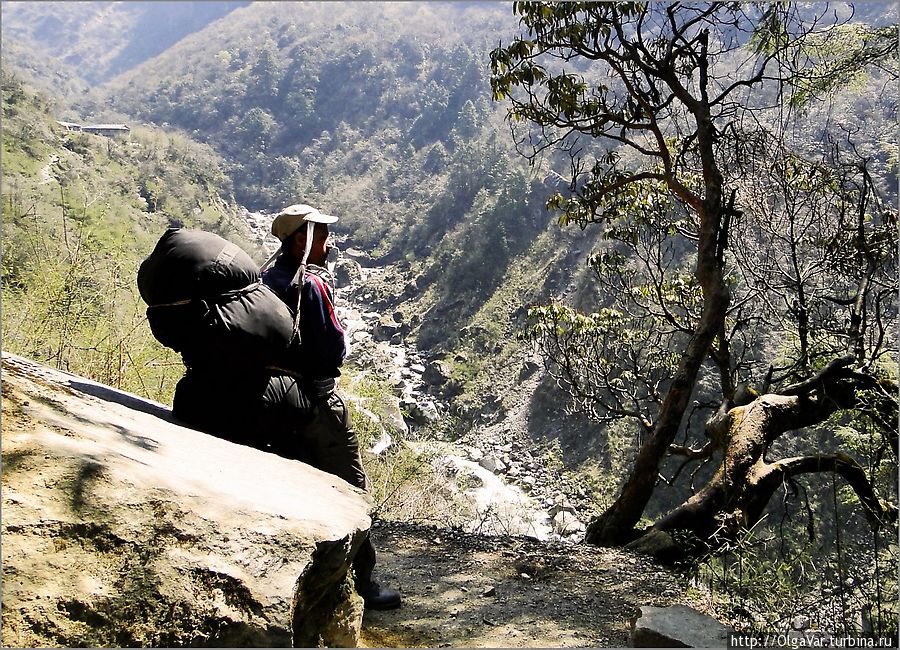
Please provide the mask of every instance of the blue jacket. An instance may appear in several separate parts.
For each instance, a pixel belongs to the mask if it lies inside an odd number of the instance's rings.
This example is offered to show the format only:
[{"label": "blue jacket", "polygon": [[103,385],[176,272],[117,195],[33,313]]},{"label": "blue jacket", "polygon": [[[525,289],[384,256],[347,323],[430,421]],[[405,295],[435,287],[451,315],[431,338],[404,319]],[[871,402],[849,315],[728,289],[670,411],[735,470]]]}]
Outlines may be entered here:
[{"label": "blue jacket", "polygon": [[[347,352],[345,332],[335,312],[330,288],[324,280],[316,274],[319,267],[309,266],[303,284],[300,300],[301,372],[305,378],[312,381],[321,379],[338,377]],[[297,305],[298,286],[292,282],[298,267],[297,261],[287,255],[281,255],[272,266],[263,273],[261,280],[287,304],[293,316]]]}]

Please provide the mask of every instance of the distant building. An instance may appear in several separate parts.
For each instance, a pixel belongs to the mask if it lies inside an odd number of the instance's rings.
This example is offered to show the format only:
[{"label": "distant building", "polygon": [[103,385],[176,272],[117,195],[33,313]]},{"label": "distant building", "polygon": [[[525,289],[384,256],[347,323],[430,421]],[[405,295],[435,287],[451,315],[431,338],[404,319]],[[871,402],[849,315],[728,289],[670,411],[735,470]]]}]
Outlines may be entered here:
[{"label": "distant building", "polygon": [[76,123],[61,121],[56,122],[67,130],[65,131],[76,132],[80,132],[82,129],[82,125]]},{"label": "distant building", "polygon": [[111,137],[112,136],[128,134],[130,130],[129,126],[125,124],[97,124],[83,125],[76,123],[61,121],[56,122],[68,132],[80,132],[89,133]]},{"label": "distant building", "polygon": [[127,134],[130,132],[130,128],[125,124],[94,124],[90,125],[85,125],[81,127],[81,131],[84,132],[108,136]]}]

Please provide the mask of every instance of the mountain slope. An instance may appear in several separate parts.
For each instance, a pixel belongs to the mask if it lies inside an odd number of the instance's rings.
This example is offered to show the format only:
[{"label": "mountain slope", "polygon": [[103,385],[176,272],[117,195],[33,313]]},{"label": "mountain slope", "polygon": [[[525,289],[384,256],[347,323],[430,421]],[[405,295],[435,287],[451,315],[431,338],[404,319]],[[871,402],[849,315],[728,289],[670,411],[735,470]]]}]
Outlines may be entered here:
[{"label": "mountain slope", "polygon": [[50,100],[27,89],[18,79],[2,71],[3,116],[3,268],[3,349],[76,371],[113,385],[166,402],[181,371],[181,362],[152,339],[135,283],[137,267],[169,224],[174,222],[219,233],[262,259],[263,253],[252,240],[236,206],[226,201],[231,192],[220,161],[211,148],[152,129],[135,127],[125,140],[89,134],[67,132],[54,121],[55,106]]},{"label": "mountain slope", "polygon": [[[66,66],[89,85],[96,85],[159,54],[187,35],[203,28],[248,2],[83,2],[56,2],[4,2],[2,8],[2,35],[5,50],[12,43],[43,58],[50,58]],[[18,53],[9,58],[17,59]]]}]

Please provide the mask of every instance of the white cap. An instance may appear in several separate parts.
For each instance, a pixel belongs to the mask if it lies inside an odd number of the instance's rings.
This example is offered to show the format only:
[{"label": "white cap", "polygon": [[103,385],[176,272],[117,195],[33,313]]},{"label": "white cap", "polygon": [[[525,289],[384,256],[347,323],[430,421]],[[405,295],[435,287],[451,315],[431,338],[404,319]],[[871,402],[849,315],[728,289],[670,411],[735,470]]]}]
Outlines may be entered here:
[{"label": "white cap", "polygon": [[338,217],[321,213],[317,209],[305,204],[294,204],[283,209],[276,217],[272,224],[271,233],[283,242],[293,234],[306,222],[331,224],[337,221]]}]

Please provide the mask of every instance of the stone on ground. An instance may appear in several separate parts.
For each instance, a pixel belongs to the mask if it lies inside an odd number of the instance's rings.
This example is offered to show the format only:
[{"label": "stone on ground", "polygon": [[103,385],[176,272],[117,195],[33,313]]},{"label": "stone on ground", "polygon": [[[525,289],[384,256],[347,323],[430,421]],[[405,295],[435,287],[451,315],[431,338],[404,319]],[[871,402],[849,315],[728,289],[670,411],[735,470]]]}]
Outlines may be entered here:
[{"label": "stone on ground", "polygon": [[678,647],[723,648],[728,646],[728,637],[730,630],[720,622],[685,605],[676,604],[666,607],[640,607],[639,616],[633,621],[630,642],[631,647],[669,648]]}]

